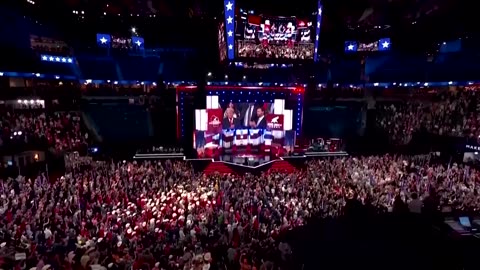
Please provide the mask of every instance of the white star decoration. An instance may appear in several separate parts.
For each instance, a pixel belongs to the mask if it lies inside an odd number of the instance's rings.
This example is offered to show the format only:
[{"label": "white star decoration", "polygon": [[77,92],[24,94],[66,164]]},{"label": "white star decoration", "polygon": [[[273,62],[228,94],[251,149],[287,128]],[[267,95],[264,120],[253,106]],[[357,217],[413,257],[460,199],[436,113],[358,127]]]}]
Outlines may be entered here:
[{"label": "white star decoration", "polygon": [[234,20],[234,1],[230,0],[227,0],[224,2],[225,6],[225,11],[226,31],[227,37],[230,37],[227,41],[227,46],[229,53],[229,58],[232,57],[230,52],[234,53],[233,52],[234,46],[232,41],[230,38],[232,38],[234,34],[233,30]]},{"label": "white star decoration", "polygon": [[138,40],[134,43],[136,43],[138,47],[140,47],[142,43],[142,42],[139,41],[141,40]]},{"label": "white star decoration", "polygon": [[321,27],[320,26],[320,22],[317,22],[317,28]]},{"label": "white star decoration", "polygon": [[322,16],[320,15],[322,15],[322,10],[320,7],[318,10],[318,15]]},{"label": "white star decoration", "polygon": [[72,59],[70,58],[68,58],[67,61],[68,63],[72,63]]},{"label": "white star decoration", "polygon": [[52,57],[49,58],[50,61],[54,61],[54,58]]},{"label": "white star decoration", "polygon": [[42,60],[46,61],[47,60],[47,56],[42,56]]},{"label": "white star decoration", "polygon": [[316,40],[319,40],[319,36],[317,34],[316,36]]},{"label": "white star decoration", "polygon": [[58,62],[60,62],[60,58],[58,56],[55,60]]},{"label": "white star decoration", "polygon": [[349,46],[348,44],[348,50],[350,50],[350,51],[354,49],[354,47],[351,43]]},{"label": "white star decoration", "polygon": [[66,62],[66,58],[62,58],[62,62],[65,63]]},{"label": "white star decoration", "polygon": [[382,43],[382,47],[384,48],[388,48],[390,44],[388,43],[390,42],[384,41],[386,42]]},{"label": "white star decoration", "polygon": [[102,44],[106,44],[106,43],[108,40],[104,37],[103,37],[100,39],[99,40]]}]

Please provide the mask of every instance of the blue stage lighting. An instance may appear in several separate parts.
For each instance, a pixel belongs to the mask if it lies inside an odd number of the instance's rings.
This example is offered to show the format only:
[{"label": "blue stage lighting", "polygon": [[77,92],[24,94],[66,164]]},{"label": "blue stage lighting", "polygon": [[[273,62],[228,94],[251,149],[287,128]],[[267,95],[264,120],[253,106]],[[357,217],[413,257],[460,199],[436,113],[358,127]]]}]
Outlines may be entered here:
[{"label": "blue stage lighting", "polygon": [[58,56],[50,55],[46,55],[42,54],[40,57],[42,61],[49,62],[60,63],[71,64],[74,62],[74,58],[70,57]]}]

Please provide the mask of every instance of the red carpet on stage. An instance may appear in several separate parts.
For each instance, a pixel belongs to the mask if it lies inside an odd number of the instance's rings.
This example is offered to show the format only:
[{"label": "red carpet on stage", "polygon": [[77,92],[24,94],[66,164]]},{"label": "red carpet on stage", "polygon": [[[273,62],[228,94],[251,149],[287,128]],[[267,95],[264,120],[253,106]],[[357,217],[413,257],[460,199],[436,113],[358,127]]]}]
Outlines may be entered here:
[{"label": "red carpet on stage", "polygon": [[269,170],[269,171],[273,171],[289,173],[293,173],[296,169],[293,165],[286,161],[282,160],[278,160],[274,162],[273,162],[271,167]]},{"label": "red carpet on stage", "polygon": [[205,168],[204,173],[207,175],[218,173],[225,174],[233,174],[234,172],[234,170],[223,162],[212,162]]}]

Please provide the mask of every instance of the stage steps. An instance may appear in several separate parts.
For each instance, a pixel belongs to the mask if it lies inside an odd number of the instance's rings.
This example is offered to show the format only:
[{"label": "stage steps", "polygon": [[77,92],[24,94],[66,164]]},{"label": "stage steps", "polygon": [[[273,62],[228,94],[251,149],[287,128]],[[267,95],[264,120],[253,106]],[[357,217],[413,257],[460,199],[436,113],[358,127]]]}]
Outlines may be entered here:
[{"label": "stage steps", "polygon": [[293,173],[296,169],[294,166],[287,161],[283,160],[278,160],[274,162],[269,170],[270,171],[275,171],[280,172]]},{"label": "stage steps", "polygon": [[234,174],[234,170],[223,162],[211,162],[204,170],[204,172],[206,175],[218,173],[223,174]]}]

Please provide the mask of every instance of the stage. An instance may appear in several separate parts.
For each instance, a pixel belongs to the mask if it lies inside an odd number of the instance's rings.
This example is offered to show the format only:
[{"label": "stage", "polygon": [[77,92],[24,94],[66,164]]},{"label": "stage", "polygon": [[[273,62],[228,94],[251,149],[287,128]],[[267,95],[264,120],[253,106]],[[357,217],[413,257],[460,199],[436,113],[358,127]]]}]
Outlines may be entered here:
[{"label": "stage", "polygon": [[304,168],[306,161],[312,159],[348,156],[348,153],[344,151],[338,151],[332,152],[324,151],[322,152],[294,152],[284,155],[280,155],[272,153],[246,153],[248,152],[238,153],[218,152],[218,154],[210,157],[188,157],[183,153],[167,153],[163,152],[149,153],[136,153],[133,157],[134,160],[183,160],[191,163],[197,173],[203,173],[207,174],[218,173],[228,173],[233,174],[252,173],[256,174],[266,172],[270,170],[282,171],[287,173],[291,173],[298,169]]},{"label": "stage", "polygon": [[237,166],[252,168],[259,168],[263,166],[266,166],[271,163],[282,160],[287,161],[294,160],[298,160],[311,158],[332,157],[337,157],[348,156],[348,152],[340,151],[338,152],[306,152],[302,154],[298,154],[286,155],[282,156],[271,154],[245,154],[247,153],[239,154],[225,154],[217,156],[211,159],[213,163],[214,162],[221,162],[232,165]]},{"label": "stage", "polygon": [[197,157],[187,156],[187,161],[202,165],[195,166],[197,171],[227,173],[261,172],[271,170],[294,171],[297,167],[302,167],[307,159],[319,157],[335,157],[348,155],[344,150],[341,139],[319,139],[303,141],[302,129],[303,117],[304,86],[279,86],[258,84],[248,85],[232,85],[214,83],[205,87],[205,103],[199,106],[195,102],[195,92],[199,90],[194,86],[177,86],[177,93],[178,104],[177,135],[178,139],[185,141],[186,148],[191,144]]},{"label": "stage", "polygon": [[186,161],[191,162],[197,172],[202,172],[206,174],[213,174],[218,173],[225,174],[242,174],[244,173],[259,174],[270,171],[278,171],[288,173],[293,173],[294,171],[304,169],[306,164],[306,161],[314,159],[323,158],[348,156],[347,152],[339,151],[341,152],[324,152],[297,154],[293,153],[290,155],[281,156],[270,154],[224,154],[209,158],[199,158],[185,159]]}]

